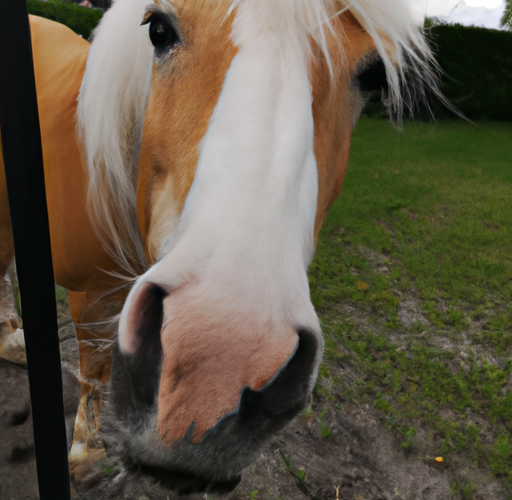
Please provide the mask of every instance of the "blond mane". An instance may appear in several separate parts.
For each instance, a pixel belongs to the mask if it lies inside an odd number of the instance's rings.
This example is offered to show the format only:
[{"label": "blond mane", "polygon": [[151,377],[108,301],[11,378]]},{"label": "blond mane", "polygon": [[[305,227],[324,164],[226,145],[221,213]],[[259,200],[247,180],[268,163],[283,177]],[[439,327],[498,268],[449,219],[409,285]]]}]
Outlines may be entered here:
[{"label": "blond mane", "polygon": [[[136,205],[136,188],[142,127],[151,84],[153,52],[146,29],[139,27],[149,0],[115,0],[113,7],[105,14],[95,32],[78,101],[79,132],[85,148],[89,173],[89,210],[97,232],[112,257],[119,263],[129,276],[136,276],[147,266],[137,222]],[[389,88],[388,107],[393,116],[400,118],[428,88],[438,93],[434,72],[435,64],[421,29],[415,24],[405,0],[231,0],[232,10],[244,2],[260,2],[259,10],[275,23],[282,23],[285,31],[290,24],[295,24],[295,30],[312,36],[323,50],[331,65],[326,42],[326,30],[330,29],[331,19],[348,10],[373,39],[379,55],[386,69]],[[410,85],[403,85],[406,77]]]}]

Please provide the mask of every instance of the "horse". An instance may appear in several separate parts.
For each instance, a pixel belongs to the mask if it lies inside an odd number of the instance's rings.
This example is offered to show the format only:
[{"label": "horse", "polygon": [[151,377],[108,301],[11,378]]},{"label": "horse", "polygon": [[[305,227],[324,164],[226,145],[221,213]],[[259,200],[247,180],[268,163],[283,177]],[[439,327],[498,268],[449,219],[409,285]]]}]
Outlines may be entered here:
[{"label": "horse", "polygon": [[[315,383],[323,349],[321,327],[310,298],[307,270],[326,211],[341,190],[348,160],[351,135],[369,92],[381,92],[391,114],[399,119],[428,88],[436,91],[435,64],[422,30],[416,26],[404,0],[154,0],[116,0],[104,16],[89,43],[62,25],[33,16],[30,21],[43,149],[55,281],[68,290],[68,300],[80,347],[81,399],[70,457],[79,460],[91,455],[97,446],[102,411],[112,415],[109,432],[126,457],[164,475],[179,472],[191,478],[197,490],[233,489],[243,469],[254,460],[262,444],[303,409]],[[0,274],[4,275],[13,257],[4,174],[0,175]]]}]

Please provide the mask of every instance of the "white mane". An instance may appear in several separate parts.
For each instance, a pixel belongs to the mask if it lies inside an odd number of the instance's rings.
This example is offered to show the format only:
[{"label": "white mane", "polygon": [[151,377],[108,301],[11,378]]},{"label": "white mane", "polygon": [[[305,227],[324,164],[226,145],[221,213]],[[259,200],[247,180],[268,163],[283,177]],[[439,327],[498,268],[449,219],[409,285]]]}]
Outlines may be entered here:
[{"label": "white mane", "polygon": [[[136,187],[142,126],[147,100],[150,92],[153,51],[146,28],[140,27],[149,0],[115,0],[113,7],[106,13],[95,32],[78,101],[78,123],[87,158],[90,178],[89,191],[89,208],[98,233],[111,255],[129,274],[134,275],[146,265],[136,214]],[[330,64],[325,35],[332,19],[343,12],[350,11],[372,38],[386,69],[389,88],[388,108],[399,120],[405,107],[411,106],[416,95],[422,96],[425,88],[437,92],[436,79],[431,71],[435,64],[422,32],[414,23],[406,0],[231,0],[232,9],[245,2],[259,3],[258,9],[271,23],[279,23],[283,33],[292,24],[301,31],[313,37],[324,51]],[[402,82],[406,73],[414,85],[407,87]]]}]

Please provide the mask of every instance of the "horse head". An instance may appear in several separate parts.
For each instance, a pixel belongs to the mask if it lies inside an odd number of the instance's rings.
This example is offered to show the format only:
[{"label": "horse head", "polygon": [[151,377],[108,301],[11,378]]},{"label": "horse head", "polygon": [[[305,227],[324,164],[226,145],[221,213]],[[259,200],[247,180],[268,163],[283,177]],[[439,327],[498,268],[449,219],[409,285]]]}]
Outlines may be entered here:
[{"label": "horse head", "polygon": [[134,283],[120,317],[118,346],[114,354],[111,385],[111,407],[115,422],[115,435],[132,459],[158,471],[179,472],[191,478],[195,488],[233,487],[242,469],[253,460],[263,441],[290,421],[304,406],[315,382],[323,348],[321,329],[309,295],[307,272],[324,214],[341,189],[349,154],[351,134],[362,108],[366,91],[386,91],[389,107],[399,116],[404,100],[403,76],[407,70],[420,81],[431,80],[430,53],[401,0],[159,0],[147,7],[148,0],[116,0],[95,33],[79,100],[79,119],[90,172],[90,204],[107,245],[121,264],[150,264]]}]

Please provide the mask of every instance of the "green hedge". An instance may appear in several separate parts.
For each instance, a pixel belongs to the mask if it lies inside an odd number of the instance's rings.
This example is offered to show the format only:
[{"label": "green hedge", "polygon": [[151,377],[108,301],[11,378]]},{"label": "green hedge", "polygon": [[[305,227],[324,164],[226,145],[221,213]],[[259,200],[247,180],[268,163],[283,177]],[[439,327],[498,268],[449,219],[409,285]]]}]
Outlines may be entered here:
[{"label": "green hedge", "polygon": [[512,120],[512,32],[457,25],[438,25],[430,28],[430,36],[436,57],[444,73],[442,77],[442,91],[453,104],[469,118],[474,119]]},{"label": "green hedge", "polygon": [[[449,102],[466,117],[470,119],[484,119],[506,121],[512,121],[512,32],[487,29],[483,28],[441,24],[428,28],[426,31],[436,59],[442,71],[440,78],[440,89]],[[429,100],[430,109],[437,119],[457,116],[435,97],[431,96]],[[363,113],[368,116],[386,116],[386,111],[378,96],[372,96]],[[432,115],[425,105],[414,112],[414,118],[430,119]]]},{"label": "green hedge", "polygon": [[[512,32],[494,30],[458,25],[441,25],[428,28],[427,32],[432,43],[436,57],[442,69],[441,88],[445,96],[466,116],[471,119],[487,119],[512,121]],[[63,23],[87,39],[103,14],[100,10],[84,8],[72,3],[50,0],[45,3],[38,0],[27,0],[29,13],[39,15]],[[433,102],[432,107],[437,117],[450,116],[450,112],[438,102]],[[383,114],[383,108],[372,101],[364,112],[370,115]]]},{"label": "green hedge", "polygon": [[[91,32],[102,17],[102,11],[96,9],[86,8],[70,2],[64,2],[56,0],[51,0],[44,2],[37,0],[27,0],[27,5],[29,13],[62,23],[67,26],[78,34],[82,35],[84,39],[89,39]],[[12,1],[19,1],[17,0],[9,0]]]}]

